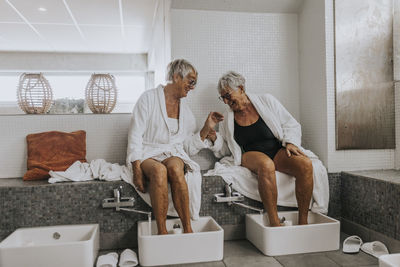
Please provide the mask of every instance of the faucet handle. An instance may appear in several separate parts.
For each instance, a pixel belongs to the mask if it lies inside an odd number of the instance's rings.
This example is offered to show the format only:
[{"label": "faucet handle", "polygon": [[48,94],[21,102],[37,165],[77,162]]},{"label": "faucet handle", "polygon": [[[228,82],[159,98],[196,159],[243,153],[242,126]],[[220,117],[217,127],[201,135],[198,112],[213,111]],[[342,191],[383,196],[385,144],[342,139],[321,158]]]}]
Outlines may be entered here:
[{"label": "faucet handle", "polygon": [[121,193],[119,189],[120,188],[116,188],[115,190],[114,188],[114,198],[118,203],[120,201]]}]

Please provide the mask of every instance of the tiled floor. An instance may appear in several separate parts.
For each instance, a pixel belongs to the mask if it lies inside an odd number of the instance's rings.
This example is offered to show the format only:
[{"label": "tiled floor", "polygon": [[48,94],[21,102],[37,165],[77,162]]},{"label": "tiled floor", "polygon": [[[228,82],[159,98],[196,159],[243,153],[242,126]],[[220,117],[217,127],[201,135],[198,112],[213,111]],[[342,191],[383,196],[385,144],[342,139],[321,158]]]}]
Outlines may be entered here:
[{"label": "tiled floor", "polygon": [[[345,254],[341,252],[341,249],[337,251],[291,255],[274,257],[269,257],[264,255],[247,240],[239,240],[235,241],[225,241],[224,246],[224,257],[223,261],[204,263],[173,265],[168,266],[213,267],[283,267],[336,267],[343,266],[374,267],[378,267],[378,261],[376,258],[362,252],[355,254]],[[347,235],[342,234],[341,238],[342,242]],[[106,252],[102,250],[100,254],[104,254]]]}]

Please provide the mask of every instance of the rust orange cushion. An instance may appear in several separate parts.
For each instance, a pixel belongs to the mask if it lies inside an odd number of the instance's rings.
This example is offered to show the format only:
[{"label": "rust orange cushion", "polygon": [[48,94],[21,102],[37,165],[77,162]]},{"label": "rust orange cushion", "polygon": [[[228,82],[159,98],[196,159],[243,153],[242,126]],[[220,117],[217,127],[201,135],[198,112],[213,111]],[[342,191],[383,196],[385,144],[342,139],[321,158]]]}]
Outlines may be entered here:
[{"label": "rust orange cushion", "polygon": [[56,171],[64,171],[76,161],[86,162],[86,132],[82,130],[69,133],[56,131],[53,131],[27,135],[27,171],[22,180],[36,180],[47,179],[51,176],[47,173],[51,170]]}]

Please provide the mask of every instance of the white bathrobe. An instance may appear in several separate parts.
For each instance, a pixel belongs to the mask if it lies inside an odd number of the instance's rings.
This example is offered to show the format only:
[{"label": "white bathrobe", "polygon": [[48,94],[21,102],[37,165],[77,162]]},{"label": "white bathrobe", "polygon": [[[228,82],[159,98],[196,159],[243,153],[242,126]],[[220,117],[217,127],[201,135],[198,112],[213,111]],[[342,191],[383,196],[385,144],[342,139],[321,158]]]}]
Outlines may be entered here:
[{"label": "white bathrobe", "polygon": [[[313,212],[328,213],[329,192],[329,188],[327,172],[322,163],[314,153],[301,147],[301,126],[291,115],[276,98],[269,94],[258,95],[247,93],[250,100],[266,124],[270,129],[276,138],[281,141],[284,147],[288,143],[296,145],[311,159],[313,167],[314,175],[313,202],[311,208]],[[232,183],[233,188],[243,195],[255,200],[261,201],[258,189],[257,177],[248,169],[240,166],[241,164],[242,152],[240,147],[234,139],[234,113],[230,110],[225,113],[225,120],[220,124],[219,133],[217,133],[217,139],[211,149],[218,158],[225,157],[219,162],[217,162],[214,169],[207,172],[205,176],[217,175],[221,176],[228,184]],[[278,195],[278,205],[285,206],[297,207],[297,202],[295,196],[295,178],[286,174],[276,171]]]},{"label": "white bathrobe", "polygon": [[[127,161],[127,166],[132,170],[132,162],[139,160],[143,161],[149,158],[156,157],[165,153],[168,155],[180,157],[185,163],[187,171],[185,175],[189,193],[189,206],[192,219],[198,220],[201,203],[201,184],[202,180],[199,165],[190,159],[188,155],[193,155],[203,148],[207,147],[206,143],[201,140],[199,132],[195,133],[196,129],[196,122],[193,114],[183,98],[180,100],[179,123],[179,128],[178,132],[172,141],[170,132],[167,121],[167,115],[164,91],[164,87],[160,85],[157,88],[144,92],[135,105],[132,115],[131,124],[128,136]],[[169,202],[168,215],[174,216],[178,216],[173,204],[169,187]],[[147,204],[151,206],[150,196],[148,192],[144,194],[137,190],[137,191]],[[133,178],[132,174],[127,182],[133,185]]]}]

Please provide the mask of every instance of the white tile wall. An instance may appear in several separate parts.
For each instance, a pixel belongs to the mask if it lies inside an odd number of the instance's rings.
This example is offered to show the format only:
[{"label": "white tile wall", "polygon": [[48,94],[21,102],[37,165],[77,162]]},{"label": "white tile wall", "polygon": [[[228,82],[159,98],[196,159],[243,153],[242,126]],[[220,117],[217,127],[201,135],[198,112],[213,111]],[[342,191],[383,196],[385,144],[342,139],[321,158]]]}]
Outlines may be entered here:
[{"label": "white tile wall", "polygon": [[109,162],[125,164],[127,141],[127,136],[130,119],[130,114],[114,114],[100,115],[88,114],[86,115],[22,115],[0,116],[0,127],[1,131],[0,148],[0,178],[22,177],[26,170],[26,134],[55,130],[69,132],[77,130],[86,130],[87,154],[87,160],[102,158]]},{"label": "white tile wall", "polygon": [[327,112],[325,62],[325,29],[324,2],[319,0],[305,0],[299,14],[299,62],[300,84],[300,113],[303,137],[303,145],[317,154],[325,165],[328,161],[327,139]]},{"label": "white tile wall", "polygon": [[257,93],[267,92],[276,96],[296,119],[300,118],[298,75],[298,65],[297,14],[266,14],[213,11],[188,10],[172,9],[172,58],[185,58],[192,62],[199,71],[198,86],[188,95],[188,100],[200,126],[210,110],[224,111],[224,104],[217,99],[217,82],[221,75],[230,70],[234,70],[243,74],[246,78],[247,91]]},{"label": "white tile wall", "polygon": [[[334,172],[348,170],[387,169],[394,168],[394,149],[380,150],[336,150],[335,136],[335,98],[334,53],[334,12],[333,0],[325,0],[325,19],[326,41],[326,78],[327,82],[326,86],[327,94],[327,110],[328,114],[327,118],[328,124],[328,172]],[[396,133],[400,130],[397,124],[396,126]],[[398,109],[399,102],[396,102],[396,109]]]}]

